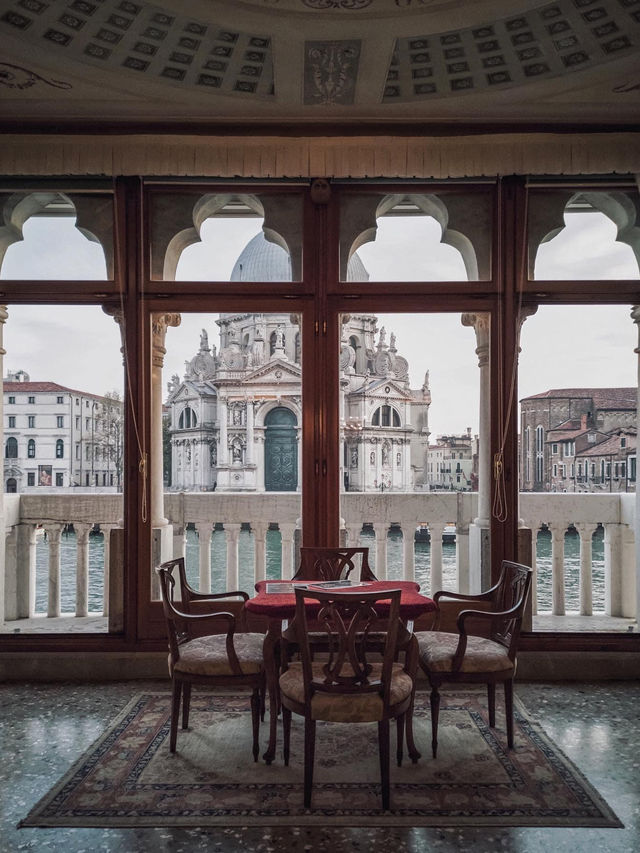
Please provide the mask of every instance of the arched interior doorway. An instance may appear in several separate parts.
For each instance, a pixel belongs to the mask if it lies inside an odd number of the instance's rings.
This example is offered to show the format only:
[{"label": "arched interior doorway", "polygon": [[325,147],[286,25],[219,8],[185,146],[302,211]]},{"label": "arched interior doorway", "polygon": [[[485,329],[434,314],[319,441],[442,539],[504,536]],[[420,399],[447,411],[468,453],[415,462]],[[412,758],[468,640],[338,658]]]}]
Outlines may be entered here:
[{"label": "arched interior doorway", "polygon": [[297,446],[297,437],[296,432],[297,420],[293,412],[283,407],[278,407],[269,412],[265,419],[265,491],[296,491],[298,484]]}]

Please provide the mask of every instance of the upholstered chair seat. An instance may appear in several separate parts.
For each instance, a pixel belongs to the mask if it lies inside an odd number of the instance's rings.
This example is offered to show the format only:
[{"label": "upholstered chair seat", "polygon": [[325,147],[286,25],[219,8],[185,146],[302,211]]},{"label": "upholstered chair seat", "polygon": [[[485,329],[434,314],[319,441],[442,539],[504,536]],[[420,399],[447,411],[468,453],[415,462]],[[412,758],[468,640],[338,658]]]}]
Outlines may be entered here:
[{"label": "upholstered chair seat", "polygon": [[[180,646],[180,656],[173,668],[175,672],[205,676],[231,676],[235,675],[229,660],[226,634],[194,638]],[[262,671],[263,663],[263,651],[264,635],[255,633],[235,633],[233,643],[242,675],[256,674]]]},{"label": "upholstered chair seat", "polygon": [[[508,651],[504,646],[487,638],[468,636],[465,653],[458,671],[462,673],[497,672],[506,673],[514,671],[514,662],[509,658]],[[455,654],[458,647],[459,635],[437,631],[432,632],[421,632],[417,635],[419,648],[420,659],[424,667],[431,672],[452,672]]]},{"label": "upholstered chair seat", "polygon": [[[379,692],[359,693],[322,693],[318,692],[313,694],[310,707],[312,719],[337,722],[376,722],[384,719],[385,707],[383,698]],[[303,670],[301,663],[292,663],[280,679],[281,694],[292,704],[297,703],[303,707],[305,699]],[[389,707],[393,708],[405,702],[411,695],[413,688],[413,680],[404,670],[403,664],[395,663],[392,669],[390,688]],[[313,680],[320,682],[323,677],[323,663],[314,661],[312,665]],[[373,664],[368,678],[374,682],[380,680],[382,673],[382,663]]]}]

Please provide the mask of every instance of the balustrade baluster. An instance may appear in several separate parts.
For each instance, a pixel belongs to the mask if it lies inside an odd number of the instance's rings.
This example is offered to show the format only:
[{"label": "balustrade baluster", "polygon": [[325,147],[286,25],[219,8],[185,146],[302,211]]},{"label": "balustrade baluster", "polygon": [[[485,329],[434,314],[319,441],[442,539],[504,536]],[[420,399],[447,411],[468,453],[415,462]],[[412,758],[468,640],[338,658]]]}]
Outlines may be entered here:
[{"label": "balustrade baluster", "polygon": [[61,610],[61,573],[60,552],[61,536],[63,524],[49,524],[45,526],[45,532],[47,536],[49,557],[48,584],[48,593],[47,616],[54,618],[60,616]]},{"label": "balustrade baluster", "polygon": [[388,524],[385,522],[372,523],[375,535],[376,558],[375,573],[379,580],[385,580],[387,577],[387,540]]},{"label": "balustrade baluster", "polygon": [[225,523],[224,528],[226,536],[227,554],[227,563],[226,586],[228,591],[239,589],[239,538],[241,527],[241,523]]},{"label": "balustrade baluster", "polygon": [[564,566],[564,540],[566,525],[561,523],[550,523],[548,526],[551,532],[552,538],[552,611],[553,615],[565,616],[565,589]]},{"label": "balustrade baluster", "polygon": [[442,560],[443,556],[442,539],[445,525],[441,523],[437,523],[429,522],[430,543],[431,565],[431,582],[430,591],[432,594],[443,588],[443,564]]},{"label": "balustrade baluster", "polygon": [[580,540],[580,581],[579,585],[580,599],[580,614],[591,616],[593,612],[592,579],[592,536],[598,525],[581,522],[574,525],[579,534]]},{"label": "balustrade baluster", "polygon": [[296,527],[295,523],[279,523],[281,535],[282,563],[281,574],[283,579],[291,579],[293,572],[294,539]]},{"label": "balustrade baluster", "polygon": [[251,521],[251,527],[254,538],[254,584],[266,578],[266,536],[268,529],[268,524],[265,522],[255,522]]},{"label": "balustrade baluster", "polygon": [[91,525],[85,524],[75,523],[74,528],[76,536],[77,561],[76,570],[76,598],[75,615],[78,617],[86,617],[88,613],[89,577],[89,536],[91,529]]},{"label": "balustrade baluster", "polygon": [[415,581],[415,533],[418,522],[414,521],[409,523],[401,525],[403,537],[403,580]]},{"label": "balustrade baluster", "polygon": [[212,526],[210,522],[205,523],[203,522],[195,525],[199,541],[199,591],[203,593],[211,593],[211,558],[210,554],[211,550]]}]

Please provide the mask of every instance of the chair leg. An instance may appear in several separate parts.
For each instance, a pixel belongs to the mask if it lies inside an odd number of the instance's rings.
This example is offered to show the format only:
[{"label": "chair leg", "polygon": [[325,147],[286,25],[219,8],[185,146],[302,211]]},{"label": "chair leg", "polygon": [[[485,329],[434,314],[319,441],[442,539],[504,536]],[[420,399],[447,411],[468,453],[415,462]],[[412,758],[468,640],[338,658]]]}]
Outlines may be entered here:
[{"label": "chair leg", "polygon": [[263,723],[265,718],[266,698],[266,684],[264,680],[260,687],[260,719]]},{"label": "chair leg", "polygon": [[404,734],[405,726],[405,714],[401,714],[396,718],[397,734],[397,748],[396,750],[397,766],[402,767]]},{"label": "chair leg", "polygon": [[491,728],[495,727],[495,683],[487,683],[488,702],[489,724]]},{"label": "chair leg", "polygon": [[260,710],[261,702],[260,687],[255,687],[252,692],[251,699],[252,725],[253,735],[253,744],[252,748],[254,761],[258,761],[259,747]]},{"label": "chair leg", "polygon": [[414,764],[421,758],[421,754],[415,745],[413,730],[413,715],[415,695],[415,686],[412,694],[411,703],[405,715],[405,722],[407,749],[409,756]]},{"label": "chair leg", "polygon": [[191,691],[192,686],[190,682],[185,682],[183,686],[183,699],[182,722],[182,727],[184,731],[188,728],[190,707]]},{"label": "chair leg", "polygon": [[311,808],[311,799],[313,779],[315,746],[316,721],[305,716],[305,734],[304,757],[304,808]]},{"label": "chair leg", "polygon": [[283,705],[282,707],[283,729],[283,758],[285,766],[289,766],[290,750],[290,744],[291,722],[292,712]]},{"label": "chair leg", "polygon": [[390,756],[389,733],[389,720],[385,719],[378,722],[379,759],[380,763],[382,802],[382,806],[383,810],[389,810],[390,806]]},{"label": "chair leg", "polygon": [[440,700],[440,695],[436,686],[432,686],[432,690],[430,696],[431,720],[432,728],[432,752],[433,758],[436,758],[438,742],[437,740]]},{"label": "chair leg", "polygon": [[170,742],[169,746],[171,754],[176,751],[177,733],[182,687],[182,681],[174,677],[172,687],[171,717],[170,724]]},{"label": "chair leg", "polygon": [[507,734],[508,747],[513,749],[514,745],[513,710],[513,679],[509,679],[504,682],[505,704],[505,710]]}]

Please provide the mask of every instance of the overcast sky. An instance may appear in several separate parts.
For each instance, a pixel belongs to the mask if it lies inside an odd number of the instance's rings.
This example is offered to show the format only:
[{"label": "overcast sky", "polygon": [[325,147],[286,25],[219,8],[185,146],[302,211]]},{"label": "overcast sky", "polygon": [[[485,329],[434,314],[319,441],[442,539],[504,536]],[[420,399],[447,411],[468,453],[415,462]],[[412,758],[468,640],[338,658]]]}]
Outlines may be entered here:
[{"label": "overcast sky", "polygon": [[[574,387],[635,386],[637,374],[637,329],[630,319],[628,306],[543,307],[523,324],[518,398],[555,388]],[[11,306],[4,330],[5,370],[25,369],[34,381],[52,380],[76,389],[100,393],[123,388],[119,330],[115,322],[96,307]],[[411,386],[420,389],[428,369],[432,396],[430,427],[432,435],[478,428],[478,373],[474,330],[461,325],[460,315],[425,314],[421,315],[379,315],[379,325],[396,334],[397,352],[409,361]],[[392,217],[380,220],[376,242],[361,247],[359,253],[372,280],[458,280],[466,278],[458,251],[440,243],[440,229],[433,219]],[[615,225],[599,213],[575,213],[566,217],[566,229],[557,237],[539,249],[535,278],[638,278],[638,267],[629,246],[615,243]],[[105,278],[105,266],[101,248],[78,232],[69,218],[36,219],[26,222],[23,241],[8,248],[0,278]],[[260,219],[220,220],[205,222],[201,242],[186,249],[178,267],[178,279],[228,279],[235,261],[247,242],[262,229]],[[184,363],[198,351],[201,328],[207,328],[210,344],[219,344],[214,314],[183,315],[181,327],[167,331],[164,383],[174,374],[184,375]]]}]

